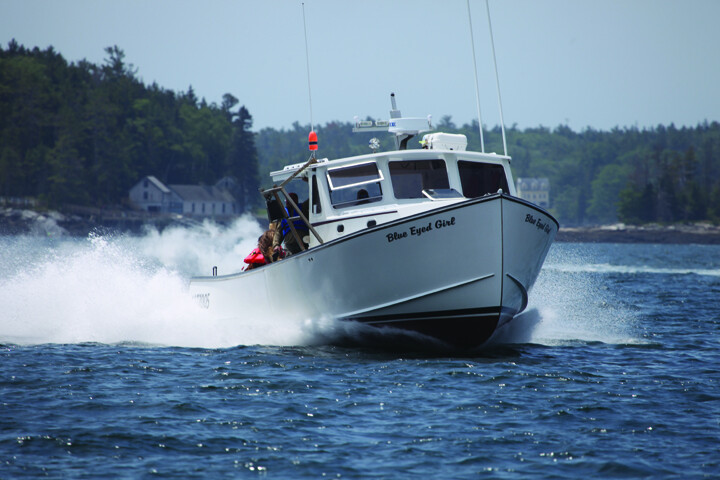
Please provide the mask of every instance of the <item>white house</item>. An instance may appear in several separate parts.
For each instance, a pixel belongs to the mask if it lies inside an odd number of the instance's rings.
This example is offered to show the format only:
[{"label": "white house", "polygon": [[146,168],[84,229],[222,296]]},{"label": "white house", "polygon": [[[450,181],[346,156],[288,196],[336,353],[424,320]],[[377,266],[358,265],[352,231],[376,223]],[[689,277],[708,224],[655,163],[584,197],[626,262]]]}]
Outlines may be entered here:
[{"label": "white house", "polygon": [[[186,185],[165,185],[153,176],[146,176],[130,189],[129,196],[131,203],[141,209],[149,212],[182,214],[186,216],[203,217],[219,217],[231,215],[236,215],[240,213],[238,205],[229,189],[222,186]],[[218,185],[227,185],[231,183],[228,178],[222,178]]]},{"label": "white house", "polygon": [[180,210],[174,212],[190,216],[210,217],[234,215],[239,213],[235,199],[229,191],[223,188],[212,186],[190,185],[170,185],[169,188],[178,195],[181,200],[181,204],[176,207]]},{"label": "white house", "polygon": [[549,208],[549,196],[550,186],[548,178],[523,178],[517,177],[516,184],[517,196],[544,208]]},{"label": "white house", "polygon": [[154,176],[146,176],[130,189],[129,194],[130,201],[138,207],[149,212],[167,212],[171,211],[170,205],[177,202],[179,200],[168,187],[161,182]]}]

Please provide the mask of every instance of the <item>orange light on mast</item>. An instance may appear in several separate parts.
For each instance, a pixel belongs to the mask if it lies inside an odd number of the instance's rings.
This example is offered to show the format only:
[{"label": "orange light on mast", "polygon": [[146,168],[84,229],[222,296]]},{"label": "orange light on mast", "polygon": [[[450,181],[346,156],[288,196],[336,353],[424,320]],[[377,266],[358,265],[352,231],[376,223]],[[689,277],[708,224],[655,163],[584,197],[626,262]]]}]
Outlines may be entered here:
[{"label": "orange light on mast", "polygon": [[309,150],[312,151],[316,151],[318,148],[318,141],[316,132],[312,131],[309,133],[308,140]]}]

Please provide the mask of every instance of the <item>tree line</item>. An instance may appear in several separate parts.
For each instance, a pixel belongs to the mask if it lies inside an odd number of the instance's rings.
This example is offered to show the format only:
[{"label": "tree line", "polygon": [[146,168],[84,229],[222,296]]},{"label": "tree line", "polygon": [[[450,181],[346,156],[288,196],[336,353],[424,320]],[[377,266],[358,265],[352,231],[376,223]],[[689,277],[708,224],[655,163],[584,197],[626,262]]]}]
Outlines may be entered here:
[{"label": "tree line", "polygon": [[[69,63],[51,47],[44,50],[24,48],[12,40],[6,49],[0,48],[0,197],[34,197],[54,209],[66,204],[117,206],[125,201],[129,188],[145,175],[154,175],[167,184],[210,184],[229,174],[240,183],[239,201],[244,209],[255,209],[262,203],[256,189],[270,184],[267,174],[288,164],[304,162],[308,158],[307,141],[309,126],[295,122],[291,128],[265,128],[253,133],[251,115],[231,94],[225,94],[220,105],[197,99],[191,87],[185,92],[176,93],[154,84],[144,86],[118,46],[106,48],[107,57],[101,66],[84,61]],[[621,221],[631,223],[720,220],[720,123],[707,121],[694,127],[615,128],[608,132],[588,128],[577,133],[566,126],[506,129],[514,177],[548,177],[551,185],[550,209],[564,225],[599,224]],[[373,134],[353,134],[351,122],[332,121],[317,127],[321,157],[335,158],[370,153],[368,142]],[[446,115],[436,124],[436,130],[467,135],[469,150],[481,150],[477,121],[458,126]],[[484,129],[485,151],[503,153],[500,127]],[[381,140],[381,151],[395,148],[390,135],[374,134]]]},{"label": "tree line", "polygon": [[145,175],[153,175],[168,184],[212,184],[226,175],[235,177],[239,182],[237,198],[243,209],[257,206],[258,162],[250,113],[230,94],[224,95],[221,106],[197,99],[191,86],[187,92],[176,93],[154,84],[145,86],[136,76],[137,70],[125,61],[124,52],[116,46],[106,48],[107,57],[101,66],[85,61],[69,63],[51,47],[44,50],[25,48],[13,40],[6,49],[0,48],[0,197],[33,197],[49,207],[58,208],[68,204],[117,207],[123,204],[131,187]]}]

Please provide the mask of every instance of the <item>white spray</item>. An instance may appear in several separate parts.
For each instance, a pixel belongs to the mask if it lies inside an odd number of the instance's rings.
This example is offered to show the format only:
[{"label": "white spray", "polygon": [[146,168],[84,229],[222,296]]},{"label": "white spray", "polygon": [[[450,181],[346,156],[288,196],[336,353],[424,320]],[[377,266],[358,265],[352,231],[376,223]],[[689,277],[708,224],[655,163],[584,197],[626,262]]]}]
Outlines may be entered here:
[{"label": "white spray", "polygon": [[[208,222],[197,228],[170,228],[161,232],[151,230],[141,237],[122,236],[53,241],[39,237],[0,237],[3,254],[0,259],[0,343],[30,344],[95,342],[108,344],[134,342],[157,345],[220,348],[242,345],[309,345],[332,342],[337,336],[347,338],[360,333],[360,329],[328,318],[304,319],[270,318],[267,312],[253,310],[252,304],[231,321],[210,320],[187,293],[187,283],[191,275],[210,275],[213,266],[218,266],[221,274],[237,272],[244,266],[243,259],[255,246],[263,228],[251,217],[242,217],[227,228]],[[526,342],[550,344],[575,340],[613,343],[632,341],[634,327],[632,316],[618,306],[592,275],[594,264],[586,258],[568,259],[564,248],[563,258],[551,255],[533,291],[528,310],[514,321],[499,339],[503,342]]]},{"label": "white spray", "polygon": [[267,318],[266,312],[256,312],[249,308],[234,322],[211,321],[203,317],[203,312],[187,293],[188,278],[195,274],[209,275],[214,265],[226,274],[241,270],[244,258],[255,246],[262,229],[252,218],[243,217],[227,228],[208,222],[197,228],[171,228],[161,232],[153,230],[140,237],[123,236],[51,241],[40,237],[0,238],[4,252],[0,264],[0,343],[28,344],[96,342],[109,344],[131,342],[161,345],[218,348],[252,344],[295,345],[312,343],[313,333],[331,323],[326,319],[292,320]]}]

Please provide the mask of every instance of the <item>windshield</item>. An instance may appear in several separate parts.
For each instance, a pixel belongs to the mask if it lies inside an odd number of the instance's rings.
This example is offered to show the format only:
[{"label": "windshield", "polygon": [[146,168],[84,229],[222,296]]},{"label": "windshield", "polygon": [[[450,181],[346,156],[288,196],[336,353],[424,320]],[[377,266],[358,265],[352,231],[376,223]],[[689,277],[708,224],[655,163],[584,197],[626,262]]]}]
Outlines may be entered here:
[{"label": "windshield", "polygon": [[440,189],[448,189],[449,185],[448,176],[444,160],[417,160],[415,161],[393,161],[389,163],[389,169],[395,197],[399,199],[420,198],[424,198],[423,190]]},{"label": "windshield", "polygon": [[506,193],[509,193],[508,183],[505,175],[505,171],[502,165],[481,163],[468,161],[458,161],[458,167],[464,196],[468,198],[475,198],[486,194],[497,193],[500,188]]}]

